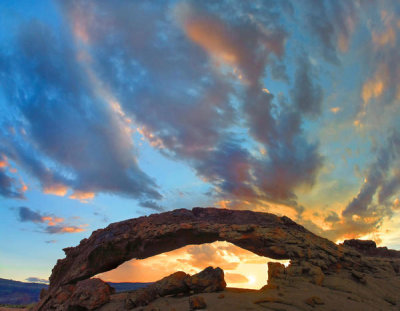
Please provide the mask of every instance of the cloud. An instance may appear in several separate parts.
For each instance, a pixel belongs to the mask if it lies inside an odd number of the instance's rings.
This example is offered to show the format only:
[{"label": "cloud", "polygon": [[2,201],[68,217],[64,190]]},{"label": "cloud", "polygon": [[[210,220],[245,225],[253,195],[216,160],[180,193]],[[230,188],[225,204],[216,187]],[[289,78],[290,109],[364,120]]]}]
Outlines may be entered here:
[{"label": "cloud", "polygon": [[328,216],[326,217],[325,217],[324,221],[332,224],[333,225],[338,222],[340,221],[340,217],[339,216],[336,212],[332,211],[330,211]]},{"label": "cloud", "polygon": [[376,157],[366,171],[366,177],[357,195],[351,199],[351,200],[343,210],[340,216],[335,212],[331,211],[324,221],[330,224],[332,228],[327,230],[323,230],[314,226],[314,231],[317,233],[334,240],[346,238],[356,238],[377,232],[382,225],[385,218],[391,218],[396,205],[396,200],[395,195],[398,188],[398,177],[397,168],[399,164],[400,156],[400,137],[398,132],[392,129],[391,133],[376,152]]},{"label": "cloud", "polygon": [[[70,24],[75,40],[104,53],[90,53],[90,61],[84,61],[98,81],[107,81],[107,88],[119,105],[118,111],[134,122],[144,139],[166,156],[186,163],[195,169],[198,176],[212,184],[218,197],[236,202],[247,200],[266,205],[269,200],[283,202],[300,209],[296,204],[295,188],[304,185],[312,186],[322,162],[317,143],[310,144],[300,128],[306,114],[318,115],[321,96],[314,81],[312,66],[306,68],[300,73],[308,79],[303,94],[310,93],[309,98],[298,98],[295,104],[289,102],[279,114],[273,113],[281,103],[274,96],[263,91],[262,79],[270,62],[276,66],[285,53],[286,32],[280,25],[273,12],[274,8],[265,6],[262,14],[251,11],[251,7],[237,2],[229,15],[225,15],[231,4],[222,3],[218,9],[209,3],[184,2],[173,6],[148,6],[119,2],[111,6],[106,2],[99,2],[91,6],[79,1],[73,4],[61,4],[61,10]],[[237,133],[237,126],[248,128],[252,136],[247,138],[261,143],[268,154],[262,158],[254,156]],[[140,205],[160,211],[159,197],[139,198]],[[91,23],[99,13],[105,23]],[[119,33],[110,42],[109,33]],[[154,28],[154,20],[164,27]],[[304,105],[304,111],[300,111],[295,105]],[[254,175],[260,169],[266,176]],[[114,183],[119,190],[124,184]],[[113,62],[109,62],[109,55],[114,55]],[[307,110],[308,105],[312,105],[312,109]],[[140,33],[134,29],[143,29]]]},{"label": "cloud", "polygon": [[48,226],[43,230],[47,233],[52,234],[72,233],[78,233],[84,231],[85,231],[85,229],[80,227],[74,226],[67,226],[55,225],[53,226]]},{"label": "cloud", "polygon": [[21,199],[25,199],[25,197],[24,193],[25,189],[23,185],[20,185],[16,179],[10,176],[6,173],[5,169],[1,168],[0,169],[0,195],[6,198]]},{"label": "cloud", "polygon": [[164,211],[164,207],[161,206],[154,201],[146,201],[144,202],[140,202],[139,205],[146,208],[152,209],[159,212]]},{"label": "cloud", "polygon": [[[109,1],[58,1],[57,13],[63,22],[58,28],[45,21],[16,21],[11,41],[0,53],[0,83],[4,97],[4,109],[13,117],[2,116],[1,123],[6,130],[0,131],[0,152],[20,170],[38,181],[44,193],[62,196],[86,202],[95,198],[98,193],[109,193],[136,199],[139,206],[156,211],[163,211],[162,190],[136,159],[141,146],[134,141],[142,139],[163,156],[192,168],[197,176],[211,187],[209,199],[229,208],[245,208],[289,214],[300,219],[306,207],[301,204],[301,194],[314,188],[321,173],[325,174],[328,165],[336,165],[336,146],[331,139],[320,139],[319,130],[333,119],[347,131],[347,126],[334,115],[368,124],[368,113],[377,109],[387,114],[397,115],[395,103],[398,98],[398,58],[397,21],[394,14],[380,10],[381,4],[354,2],[306,1],[218,1],[191,1],[163,2],[153,6],[143,2]],[[340,225],[331,235],[351,230],[366,232],[380,225],[381,216],[392,213],[400,182],[393,157],[373,149],[363,162],[377,152],[378,157],[367,170],[367,182],[343,210],[320,205],[321,225]],[[1,159],[0,191],[5,196],[17,197],[24,195]],[[345,83],[357,93],[345,106],[339,98],[348,94],[339,89]],[[359,147],[362,138],[354,138],[346,133],[346,143]],[[367,42],[365,48],[355,51],[351,47],[357,42]],[[62,232],[61,225],[54,222],[48,232]],[[351,80],[341,65],[342,60],[344,65],[355,73]],[[79,231],[81,227],[66,224],[70,231]],[[336,178],[339,168],[328,176]],[[379,132],[386,132],[387,124]]]},{"label": "cloud", "polygon": [[399,158],[400,152],[400,137],[398,131],[394,131],[387,139],[384,145],[378,151],[375,161],[371,164],[367,172],[364,184],[362,185],[358,194],[348,205],[343,212],[342,215],[348,218],[354,215],[362,217],[371,215],[371,212],[375,212],[377,207],[373,207],[373,198],[376,192],[382,187],[383,190],[380,195],[380,201],[385,202],[387,197],[393,195],[392,191],[388,191],[387,189],[392,187],[393,181],[394,179],[387,178],[393,166]]},{"label": "cloud", "polygon": [[[0,70],[4,73],[0,78],[7,101],[11,103],[24,121],[26,135],[9,135],[4,132],[0,150],[18,165],[27,171],[41,183],[44,192],[65,196],[67,188],[72,190],[70,197],[81,200],[91,198],[98,192],[117,193],[135,198],[160,200],[161,196],[157,189],[155,181],[140,169],[132,152],[134,147],[132,138],[127,130],[129,127],[116,108],[118,104],[97,89],[103,81],[91,76],[92,72],[76,60],[80,49],[74,44],[72,35],[63,30],[58,37],[49,26],[38,21],[31,21],[20,25],[15,36],[15,47],[8,55],[0,54]],[[108,88],[102,84],[103,90]],[[18,75],[21,79],[14,79]]]},{"label": "cloud", "polygon": [[336,64],[340,63],[338,53],[341,52],[343,53],[348,51],[352,34],[358,21],[358,14],[362,7],[361,5],[357,6],[357,1],[333,1],[306,1],[302,3],[306,6],[306,13],[304,17],[307,21],[307,25],[313,38],[315,41],[315,47],[327,61]]},{"label": "cloud", "polygon": [[[51,234],[72,233],[78,233],[86,230],[83,228],[87,225],[83,225],[77,226],[66,223],[64,218],[58,217],[51,215],[44,215],[37,211],[35,211],[27,207],[22,206],[18,208],[19,222],[32,222],[38,225],[42,232]],[[49,240],[51,241],[46,241],[46,243],[55,243],[55,240]]]},{"label": "cloud", "polygon": [[44,222],[43,217],[40,213],[34,211],[26,207],[19,207],[19,220],[22,222],[29,222],[42,223]]},{"label": "cloud", "polygon": [[316,75],[312,73],[312,67],[308,59],[304,56],[298,60],[298,68],[295,74],[295,86],[292,93],[293,102],[296,108],[307,116],[312,117],[316,117],[321,113],[321,109],[323,96],[322,90],[320,86],[315,84],[314,78]]},{"label": "cloud", "polygon": [[247,277],[241,274],[235,273],[231,273],[227,272],[226,274],[225,272],[225,279],[227,283],[248,283],[249,281]]},{"label": "cloud", "polygon": [[49,280],[47,279],[43,279],[35,277],[29,277],[25,279],[27,282],[38,283],[45,284],[49,284]]}]

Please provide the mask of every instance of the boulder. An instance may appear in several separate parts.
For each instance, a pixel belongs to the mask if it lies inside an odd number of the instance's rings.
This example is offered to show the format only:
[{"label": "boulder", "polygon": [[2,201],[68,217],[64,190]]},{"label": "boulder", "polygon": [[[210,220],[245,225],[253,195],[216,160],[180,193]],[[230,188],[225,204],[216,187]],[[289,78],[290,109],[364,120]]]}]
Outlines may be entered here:
[{"label": "boulder", "polygon": [[224,273],[222,269],[218,268],[213,269],[212,267],[208,267],[199,273],[194,275],[191,277],[186,279],[185,282],[189,289],[196,293],[205,292],[214,292],[224,290],[226,287],[226,283],[224,279]]},{"label": "boulder", "polygon": [[110,300],[110,295],[114,293],[114,289],[100,279],[94,278],[81,281],[74,285],[61,286],[55,294],[53,299],[47,305],[47,309],[66,310],[93,310],[109,302]]},{"label": "boulder", "polygon": [[207,292],[214,292],[223,290],[226,286],[223,270],[217,267],[218,268],[207,267],[206,269],[195,275],[191,276],[181,271],[172,274],[144,288],[129,293],[125,301],[125,308],[130,309],[141,306],[145,306],[159,297],[170,295],[188,294],[192,291],[196,293]]}]

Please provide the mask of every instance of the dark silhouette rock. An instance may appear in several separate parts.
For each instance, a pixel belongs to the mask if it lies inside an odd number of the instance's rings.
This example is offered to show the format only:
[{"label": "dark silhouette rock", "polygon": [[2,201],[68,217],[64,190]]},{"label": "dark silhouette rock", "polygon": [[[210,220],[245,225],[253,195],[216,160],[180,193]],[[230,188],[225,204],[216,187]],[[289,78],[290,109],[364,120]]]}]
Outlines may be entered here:
[{"label": "dark silhouette rock", "polygon": [[[320,286],[325,284],[327,276],[340,275],[341,279],[354,280],[353,272],[365,275],[373,275],[379,278],[392,277],[399,274],[400,268],[399,252],[378,248],[370,243],[359,243],[355,242],[338,245],[328,240],[315,235],[286,217],[279,217],[273,214],[245,211],[210,208],[193,208],[193,210],[180,209],[169,212],[142,217],[111,224],[107,228],[94,231],[90,238],[82,240],[78,246],[64,249],[66,257],[58,261],[52,271],[49,290],[36,307],[35,310],[49,310],[61,289],[72,286],[101,272],[108,271],[133,258],[142,259],[179,248],[191,244],[211,243],[217,241],[226,241],[259,255],[275,259],[291,259],[291,264],[288,268],[277,266],[272,268],[273,273],[268,282],[276,287],[281,287],[298,282],[307,282]],[[181,278],[165,281],[169,284],[181,284]],[[205,281],[199,278],[196,284],[203,284],[202,290],[207,289]],[[370,257],[379,253],[384,255],[378,257]],[[153,287],[158,296],[159,289]],[[186,283],[187,287],[195,285]],[[145,297],[141,300],[149,299]]]},{"label": "dark silhouette rock", "polygon": [[226,287],[226,283],[224,279],[224,273],[222,269],[218,268],[213,269],[212,267],[209,267],[199,273],[194,275],[191,277],[186,279],[185,282],[189,289],[195,293],[206,292],[214,292],[224,290]]},{"label": "dark silhouette rock", "polygon": [[127,297],[125,303],[125,308],[130,309],[141,306],[145,306],[159,297],[170,295],[187,294],[192,291],[196,293],[221,291],[226,288],[226,283],[224,279],[224,274],[222,269],[218,268],[207,267],[206,269],[195,275],[191,276],[181,271],[172,274],[146,287],[130,293]]}]

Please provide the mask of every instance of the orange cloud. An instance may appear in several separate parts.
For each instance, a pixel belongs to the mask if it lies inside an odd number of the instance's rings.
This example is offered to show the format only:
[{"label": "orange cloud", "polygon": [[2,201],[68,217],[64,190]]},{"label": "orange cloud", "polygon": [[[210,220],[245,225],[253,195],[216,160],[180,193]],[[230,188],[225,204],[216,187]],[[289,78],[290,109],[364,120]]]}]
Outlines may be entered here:
[{"label": "orange cloud", "polygon": [[28,190],[28,186],[23,182],[22,181],[22,185],[20,189],[21,192],[26,192]]},{"label": "orange cloud", "polygon": [[221,200],[213,204],[216,205],[214,206],[220,207],[224,209],[227,209],[229,205],[232,202],[229,200]]},{"label": "orange cloud", "polygon": [[47,216],[43,216],[42,218],[43,222],[47,222],[47,225],[50,226],[54,226],[64,221],[64,218],[59,217]]},{"label": "orange cloud", "polygon": [[7,157],[5,155],[1,155],[0,160],[0,168],[4,168],[8,166]]},{"label": "orange cloud", "polygon": [[225,281],[230,284],[239,283],[249,283],[249,279],[245,276],[241,274],[237,273],[231,273],[227,272],[226,274],[225,272]]},{"label": "orange cloud", "polygon": [[82,228],[72,226],[70,227],[66,226],[68,227],[62,227],[60,231],[60,232],[65,233],[76,233],[84,231],[84,229]]},{"label": "orange cloud", "polygon": [[339,107],[334,107],[330,108],[330,111],[335,114],[336,114],[341,111],[341,108]]},{"label": "orange cloud", "polygon": [[396,198],[393,203],[392,208],[394,210],[400,210],[400,202],[399,198]]},{"label": "orange cloud", "polygon": [[373,43],[377,46],[381,46],[390,45],[394,47],[396,43],[396,32],[394,28],[390,26],[386,28],[384,32],[378,33],[376,32],[372,32],[372,37]]},{"label": "orange cloud", "polygon": [[160,149],[166,148],[165,147],[163,141],[159,138],[157,137],[149,130],[144,126],[143,125],[140,129],[139,127],[136,129],[138,133],[142,135],[142,140],[147,140],[149,144],[153,147]]},{"label": "orange cloud", "polygon": [[389,76],[388,71],[387,65],[383,63],[378,67],[378,69],[372,78],[369,79],[364,83],[361,96],[364,102],[364,103],[368,103],[370,99],[375,98],[379,98],[377,97],[381,96],[384,91],[387,84],[387,80]]},{"label": "orange cloud", "polygon": [[87,11],[86,9],[84,13],[83,10],[76,9],[72,12],[71,16],[73,32],[76,38],[86,44],[88,44],[90,39],[89,34],[87,30],[87,24],[86,26],[85,22],[87,19]]},{"label": "orange cloud", "polygon": [[68,197],[71,199],[75,199],[79,200],[84,203],[86,203],[88,199],[89,200],[94,198],[95,194],[94,192],[86,192],[78,190],[76,190]]},{"label": "orange cloud", "polygon": [[183,27],[186,34],[191,40],[199,45],[211,55],[217,58],[227,64],[232,65],[236,64],[239,58],[237,49],[232,41],[224,24],[215,18],[208,16],[194,15],[191,8],[187,5],[181,5],[178,9],[179,16],[183,22]]},{"label": "orange cloud", "polygon": [[65,196],[68,190],[68,187],[64,185],[60,184],[56,184],[52,185],[46,186],[43,188],[43,192],[46,194],[50,194],[58,196]]}]

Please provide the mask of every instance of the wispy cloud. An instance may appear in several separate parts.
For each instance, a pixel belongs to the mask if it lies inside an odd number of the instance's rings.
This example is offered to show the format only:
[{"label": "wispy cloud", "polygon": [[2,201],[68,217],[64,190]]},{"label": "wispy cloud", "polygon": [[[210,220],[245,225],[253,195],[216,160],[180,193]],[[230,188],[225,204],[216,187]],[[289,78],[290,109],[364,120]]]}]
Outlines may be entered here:
[{"label": "wispy cloud", "polygon": [[[44,215],[37,211],[35,211],[27,207],[21,206],[18,210],[19,221],[24,222],[32,222],[38,224],[42,231],[46,233],[52,234],[69,233],[76,233],[84,231],[87,225],[83,225],[77,226],[66,223],[64,218],[58,217],[51,215]],[[51,239],[50,241],[46,241],[46,243],[53,243],[57,241]]]}]

